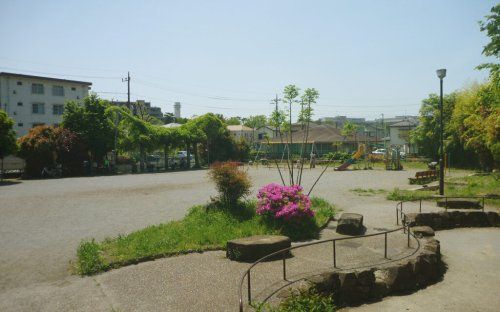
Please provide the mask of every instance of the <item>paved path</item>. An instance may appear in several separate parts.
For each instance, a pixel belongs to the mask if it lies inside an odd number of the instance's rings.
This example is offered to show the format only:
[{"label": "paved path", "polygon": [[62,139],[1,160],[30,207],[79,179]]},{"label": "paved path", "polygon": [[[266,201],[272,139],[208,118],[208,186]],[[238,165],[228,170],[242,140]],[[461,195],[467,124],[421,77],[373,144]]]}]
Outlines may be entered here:
[{"label": "paved path", "polygon": [[[0,311],[113,311],[170,311],[203,310],[210,311],[233,310],[232,300],[236,300],[237,279],[248,265],[226,261],[223,252],[209,252],[157,260],[112,271],[92,277],[81,278],[70,274],[68,270],[70,260],[74,259],[76,247],[82,238],[94,237],[100,239],[139,229],[151,224],[182,218],[191,205],[205,202],[215,191],[207,180],[205,171],[188,172],[36,181],[25,181],[18,185],[0,186],[0,197],[2,201],[0,208]],[[396,186],[407,187],[407,177],[414,175],[414,171],[375,171],[327,172],[313,193],[329,200],[346,211],[363,213],[368,228],[385,228],[394,226],[394,202],[384,201],[383,196],[361,197],[348,190],[355,188],[391,189]],[[254,182],[254,195],[258,186],[271,182],[279,182],[276,170],[252,169],[250,173]],[[307,190],[321,170],[317,169],[305,174],[304,185]],[[264,271],[263,277],[275,278]]]}]

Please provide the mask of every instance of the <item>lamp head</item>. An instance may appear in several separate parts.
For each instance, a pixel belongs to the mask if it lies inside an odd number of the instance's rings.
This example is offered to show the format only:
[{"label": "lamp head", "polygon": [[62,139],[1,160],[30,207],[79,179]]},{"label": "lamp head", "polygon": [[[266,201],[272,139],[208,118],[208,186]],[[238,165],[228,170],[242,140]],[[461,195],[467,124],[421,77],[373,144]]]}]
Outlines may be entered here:
[{"label": "lamp head", "polygon": [[438,69],[436,72],[439,79],[443,79],[446,75],[446,69]]}]

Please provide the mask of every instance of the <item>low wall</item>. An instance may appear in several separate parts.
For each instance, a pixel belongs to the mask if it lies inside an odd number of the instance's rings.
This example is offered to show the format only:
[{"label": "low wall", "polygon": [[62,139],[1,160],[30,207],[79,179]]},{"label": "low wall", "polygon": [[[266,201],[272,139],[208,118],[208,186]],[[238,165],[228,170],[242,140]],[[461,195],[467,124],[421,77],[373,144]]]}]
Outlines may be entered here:
[{"label": "low wall", "polygon": [[467,211],[464,212],[460,211],[443,211],[445,212],[429,213],[405,213],[403,219],[404,223],[410,226],[429,226],[435,230],[450,229],[464,227],[496,227],[500,226],[500,217],[497,212]]},{"label": "low wall", "polygon": [[277,296],[281,298],[286,297],[298,289],[304,290],[313,289],[322,294],[329,295],[333,295],[336,303],[341,304],[350,304],[364,302],[381,298],[390,294],[422,288],[439,280],[442,276],[441,264],[440,243],[433,238],[425,238],[419,240],[421,245],[418,253],[410,258],[393,262],[379,267],[360,270],[345,271],[341,272],[329,271],[307,278],[305,283],[282,292]]}]

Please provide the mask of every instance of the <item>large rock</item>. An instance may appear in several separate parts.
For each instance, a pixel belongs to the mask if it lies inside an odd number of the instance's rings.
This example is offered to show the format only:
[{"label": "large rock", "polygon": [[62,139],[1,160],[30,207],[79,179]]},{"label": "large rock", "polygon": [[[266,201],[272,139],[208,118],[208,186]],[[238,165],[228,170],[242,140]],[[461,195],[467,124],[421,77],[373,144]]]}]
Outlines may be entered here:
[{"label": "large rock", "polygon": [[415,236],[419,238],[426,237],[430,237],[435,236],[435,232],[434,231],[431,227],[427,226],[414,226],[416,227],[412,227],[411,230]]},{"label": "large rock", "polygon": [[453,199],[450,199],[446,200],[438,200],[437,202],[437,206],[440,207],[451,209],[481,209],[482,207],[481,203],[479,201],[475,200]]},{"label": "large rock", "polygon": [[352,235],[358,235],[362,234],[363,230],[363,217],[361,214],[351,213],[343,213],[340,218],[338,222],[336,231],[341,234]]},{"label": "large rock", "polygon": [[[227,243],[226,257],[232,260],[248,262],[253,262],[261,258],[277,251],[291,247],[291,239],[285,236],[271,235],[257,235],[259,236],[254,236],[237,239],[229,241]],[[286,251],[285,257],[288,257],[290,253]],[[277,258],[284,256],[280,254]]]}]

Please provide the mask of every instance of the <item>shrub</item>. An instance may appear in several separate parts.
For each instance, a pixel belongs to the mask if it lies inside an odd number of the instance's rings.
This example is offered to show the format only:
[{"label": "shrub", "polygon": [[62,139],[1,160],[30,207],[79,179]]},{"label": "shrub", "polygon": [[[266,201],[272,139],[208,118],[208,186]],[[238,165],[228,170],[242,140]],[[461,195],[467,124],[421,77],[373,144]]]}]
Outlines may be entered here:
[{"label": "shrub", "polygon": [[292,291],[289,296],[276,307],[272,307],[268,304],[260,304],[255,307],[257,312],[261,312],[265,311],[272,312],[294,312],[298,311],[319,312],[333,312],[337,310],[336,306],[334,304],[333,296],[327,296],[319,293],[313,289],[307,289],[305,290]]},{"label": "shrub", "polygon": [[214,163],[211,167],[209,173],[209,177],[215,182],[217,190],[219,194],[219,200],[224,204],[233,209],[237,204],[238,200],[250,193],[251,182],[246,171],[242,170],[238,163],[232,162],[225,162],[223,163]]},{"label": "shrub", "polygon": [[70,130],[58,127],[48,126],[40,126],[30,129],[29,133],[19,139],[20,150],[19,151],[19,156],[26,160],[26,173],[30,176],[38,177],[44,167],[53,167],[58,164],[62,165],[65,173],[73,175],[81,173],[83,168],[82,163],[87,157],[86,147],[77,135]]},{"label": "shrub", "polygon": [[258,193],[258,204],[257,213],[261,215],[266,215],[268,218],[273,219],[283,220],[290,223],[299,223],[304,219],[310,219],[314,217],[314,213],[311,209],[311,202],[310,197],[302,193],[303,188],[299,185],[285,186],[272,183],[261,188]]}]

